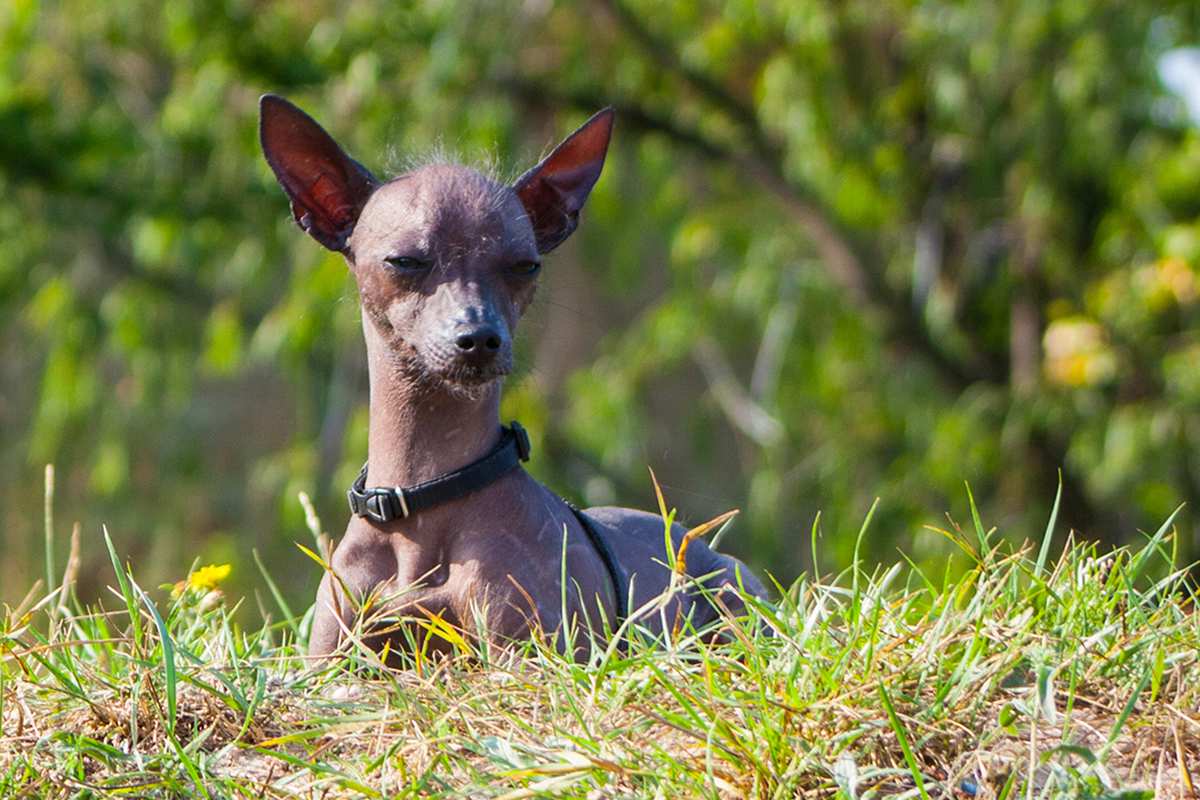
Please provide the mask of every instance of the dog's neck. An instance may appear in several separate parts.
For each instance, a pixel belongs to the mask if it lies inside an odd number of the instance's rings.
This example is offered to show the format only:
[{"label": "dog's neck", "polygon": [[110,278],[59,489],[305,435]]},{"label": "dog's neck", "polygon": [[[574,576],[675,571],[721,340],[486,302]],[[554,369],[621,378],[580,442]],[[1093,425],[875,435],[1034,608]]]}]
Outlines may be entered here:
[{"label": "dog's neck", "polygon": [[482,457],[496,445],[500,435],[499,409],[500,381],[494,381],[477,391],[469,393],[452,390],[446,386],[409,374],[398,362],[372,324],[363,320],[368,358],[370,394],[367,486],[410,486],[460,468]]}]

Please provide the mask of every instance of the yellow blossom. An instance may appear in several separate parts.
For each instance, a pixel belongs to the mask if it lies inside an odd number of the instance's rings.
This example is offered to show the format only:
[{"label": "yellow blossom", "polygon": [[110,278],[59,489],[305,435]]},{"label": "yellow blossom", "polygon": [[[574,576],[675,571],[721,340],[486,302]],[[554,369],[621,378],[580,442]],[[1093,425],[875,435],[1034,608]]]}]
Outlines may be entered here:
[{"label": "yellow blossom", "polygon": [[1043,343],[1045,354],[1044,369],[1049,380],[1054,383],[1070,387],[1092,386],[1105,382],[1113,377],[1117,370],[1117,358],[1109,347],[1103,330],[1098,324],[1082,316],[1072,316],[1053,321],[1047,328]]},{"label": "yellow blossom", "polygon": [[1192,270],[1183,259],[1169,257],[1138,268],[1133,275],[1134,283],[1141,291],[1152,311],[1160,311],[1171,304],[1186,305],[1196,300],[1198,293],[1196,277]]},{"label": "yellow blossom", "polygon": [[215,565],[211,564],[198,569],[188,577],[188,587],[203,590],[211,590],[216,589],[219,583],[229,576],[232,568],[230,564]]},{"label": "yellow blossom", "polygon": [[1169,291],[1177,303],[1185,304],[1193,301],[1197,295],[1196,279],[1192,270],[1184,260],[1177,258],[1168,258],[1158,262],[1158,277],[1160,284]]}]

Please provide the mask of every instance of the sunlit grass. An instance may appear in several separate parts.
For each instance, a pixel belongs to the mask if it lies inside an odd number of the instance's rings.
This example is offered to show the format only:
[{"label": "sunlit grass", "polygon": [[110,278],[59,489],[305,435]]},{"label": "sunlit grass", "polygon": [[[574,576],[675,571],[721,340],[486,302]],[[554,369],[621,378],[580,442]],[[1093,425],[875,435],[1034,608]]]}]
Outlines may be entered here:
[{"label": "sunlit grass", "polygon": [[697,645],[705,631],[685,631],[667,642],[597,650],[590,663],[574,664],[540,641],[505,652],[467,642],[452,659],[417,659],[405,670],[384,669],[375,655],[360,648],[336,664],[311,664],[299,654],[308,619],[295,618],[264,573],[265,594],[276,598],[275,618],[250,631],[233,623],[235,610],[217,588],[219,568],[162,590],[145,590],[119,559],[119,535],[91,543],[109,549],[118,577],[104,608],[80,605],[69,568],[52,593],[34,592],[0,618],[0,797],[458,797],[1054,797],[1189,796],[1200,751],[1200,624],[1184,574],[1173,565],[1171,519],[1140,546],[1107,553],[1071,540],[1054,559],[1048,538],[1016,548],[985,528],[974,512],[966,533],[952,525],[944,531],[972,565],[960,579],[938,578],[902,564],[795,582],[770,606],[751,599],[751,618],[733,622],[728,645]]}]

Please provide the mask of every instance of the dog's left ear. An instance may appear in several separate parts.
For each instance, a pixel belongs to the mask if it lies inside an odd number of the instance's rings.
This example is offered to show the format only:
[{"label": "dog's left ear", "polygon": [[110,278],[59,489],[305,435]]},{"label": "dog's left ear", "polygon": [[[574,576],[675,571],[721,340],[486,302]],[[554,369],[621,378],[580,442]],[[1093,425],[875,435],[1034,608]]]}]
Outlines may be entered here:
[{"label": "dog's left ear", "polygon": [[610,139],[614,120],[614,110],[610,107],[600,111],[557,146],[551,154],[517,180],[513,188],[521,201],[532,224],[539,253],[548,253],[564,241],[577,228],[580,211],[601,173]]}]

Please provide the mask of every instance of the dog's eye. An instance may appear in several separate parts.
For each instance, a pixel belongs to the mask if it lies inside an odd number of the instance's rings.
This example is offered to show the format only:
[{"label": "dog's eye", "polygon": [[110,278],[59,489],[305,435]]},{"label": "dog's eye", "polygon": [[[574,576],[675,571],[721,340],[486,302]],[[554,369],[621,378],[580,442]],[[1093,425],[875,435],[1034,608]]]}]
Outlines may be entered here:
[{"label": "dog's eye", "polygon": [[541,269],[541,263],[536,261],[529,260],[525,260],[514,263],[509,269],[509,272],[515,275],[528,277],[536,274]]},{"label": "dog's eye", "polygon": [[386,263],[398,270],[408,272],[422,271],[428,269],[431,263],[429,260],[415,256],[398,255],[385,258]]}]

